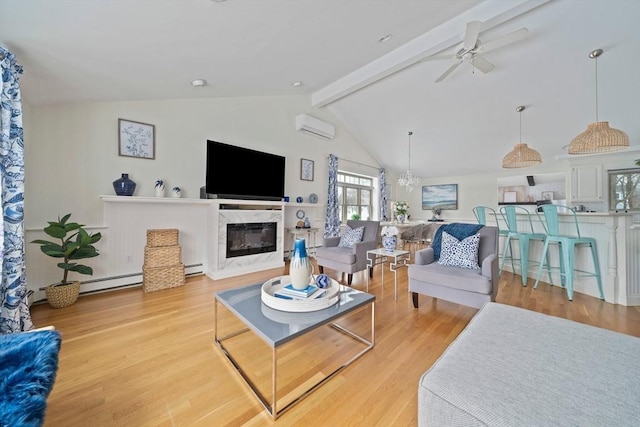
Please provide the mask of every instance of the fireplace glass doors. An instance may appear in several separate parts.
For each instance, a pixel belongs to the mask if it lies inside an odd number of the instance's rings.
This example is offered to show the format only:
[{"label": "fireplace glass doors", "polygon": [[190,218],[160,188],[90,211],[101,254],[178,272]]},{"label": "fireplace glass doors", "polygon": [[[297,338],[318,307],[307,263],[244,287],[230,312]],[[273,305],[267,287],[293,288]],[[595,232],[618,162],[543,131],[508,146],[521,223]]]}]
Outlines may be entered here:
[{"label": "fireplace glass doors", "polygon": [[277,222],[265,222],[263,223],[231,223],[227,224],[226,258],[231,258],[256,254],[274,252],[277,250],[276,244],[277,240]]}]

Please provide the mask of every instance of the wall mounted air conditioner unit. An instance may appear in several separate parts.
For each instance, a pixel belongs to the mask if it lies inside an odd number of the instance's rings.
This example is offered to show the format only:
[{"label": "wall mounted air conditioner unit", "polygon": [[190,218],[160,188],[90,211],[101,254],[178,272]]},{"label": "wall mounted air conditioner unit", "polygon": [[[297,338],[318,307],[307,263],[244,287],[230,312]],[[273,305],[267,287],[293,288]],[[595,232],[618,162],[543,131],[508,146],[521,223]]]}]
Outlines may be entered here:
[{"label": "wall mounted air conditioner unit", "polygon": [[308,133],[325,139],[331,139],[335,137],[335,126],[307,114],[297,114],[295,122],[296,130],[304,133]]}]

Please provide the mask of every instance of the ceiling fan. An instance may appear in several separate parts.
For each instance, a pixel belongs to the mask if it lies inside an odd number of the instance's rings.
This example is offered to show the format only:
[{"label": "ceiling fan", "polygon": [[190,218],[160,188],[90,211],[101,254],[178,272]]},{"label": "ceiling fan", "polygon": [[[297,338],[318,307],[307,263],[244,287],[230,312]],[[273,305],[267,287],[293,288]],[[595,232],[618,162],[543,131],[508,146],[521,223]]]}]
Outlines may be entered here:
[{"label": "ceiling fan", "polygon": [[439,82],[443,80],[459,66],[462,62],[467,62],[482,72],[487,73],[494,69],[494,65],[483,57],[482,54],[509,44],[524,39],[528,33],[528,28],[523,28],[503,36],[497,39],[483,43],[478,38],[482,22],[478,21],[467,22],[466,31],[462,43],[453,55],[434,55],[426,58],[423,60],[452,59],[456,62],[434,81]]}]

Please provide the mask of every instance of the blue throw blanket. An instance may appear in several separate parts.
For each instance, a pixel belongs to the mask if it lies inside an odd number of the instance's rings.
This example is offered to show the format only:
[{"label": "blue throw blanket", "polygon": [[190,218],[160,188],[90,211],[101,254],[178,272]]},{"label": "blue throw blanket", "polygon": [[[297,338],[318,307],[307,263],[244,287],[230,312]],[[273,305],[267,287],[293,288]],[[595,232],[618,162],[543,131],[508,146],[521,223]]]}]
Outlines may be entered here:
[{"label": "blue throw blanket", "polygon": [[48,395],[52,389],[55,381],[58,365],[58,355],[61,344],[61,334],[57,331],[38,331],[30,333],[19,333],[4,335],[0,335],[0,425],[5,426],[38,427],[43,425]]},{"label": "blue throw blanket", "polygon": [[438,228],[433,238],[431,246],[434,251],[434,256],[437,261],[440,256],[442,233],[444,231],[453,236],[458,240],[462,240],[477,233],[484,225],[478,224],[456,223],[453,223],[445,225]]}]

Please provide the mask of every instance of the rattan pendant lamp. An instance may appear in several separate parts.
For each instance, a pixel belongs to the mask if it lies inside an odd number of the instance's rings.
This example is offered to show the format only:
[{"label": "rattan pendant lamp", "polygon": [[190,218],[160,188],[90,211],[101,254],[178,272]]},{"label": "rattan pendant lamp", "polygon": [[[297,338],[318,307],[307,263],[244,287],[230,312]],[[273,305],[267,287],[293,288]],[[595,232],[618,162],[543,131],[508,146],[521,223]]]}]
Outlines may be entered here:
[{"label": "rattan pendant lamp", "polygon": [[534,166],[540,164],[542,160],[540,153],[529,147],[526,143],[522,143],[522,123],[521,114],[525,107],[523,106],[518,106],[516,110],[520,115],[520,142],[514,146],[513,150],[506,154],[503,159],[502,164],[502,168],[522,168]]},{"label": "rattan pendant lamp", "polygon": [[575,137],[571,142],[568,148],[568,154],[588,154],[609,152],[621,150],[630,146],[628,135],[623,131],[609,127],[608,121],[599,122],[598,117],[598,103],[597,80],[597,59],[603,53],[603,49],[597,49],[589,53],[589,58],[595,59],[595,80],[596,118],[596,122],[588,124],[587,130]]}]

